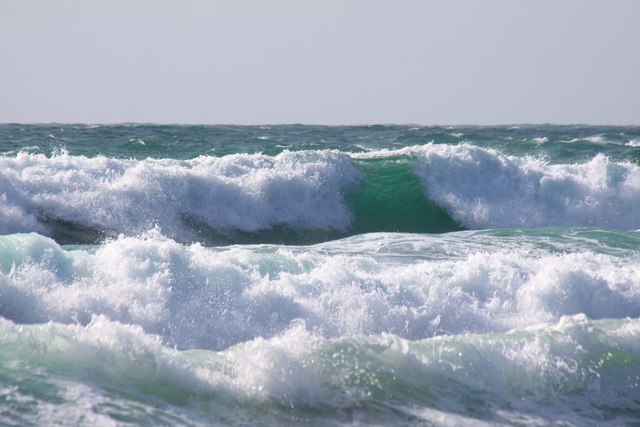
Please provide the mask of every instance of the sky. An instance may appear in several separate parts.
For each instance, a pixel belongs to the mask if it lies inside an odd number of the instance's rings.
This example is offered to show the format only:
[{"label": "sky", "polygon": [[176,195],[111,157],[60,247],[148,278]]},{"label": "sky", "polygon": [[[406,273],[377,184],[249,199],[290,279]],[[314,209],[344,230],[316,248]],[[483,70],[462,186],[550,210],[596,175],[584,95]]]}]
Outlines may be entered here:
[{"label": "sky", "polygon": [[309,124],[499,124],[530,123],[640,125],[640,0],[503,0],[469,1],[392,0],[324,0],[220,1],[190,0],[0,0],[0,123],[120,123],[124,122],[226,124],[302,123]]}]

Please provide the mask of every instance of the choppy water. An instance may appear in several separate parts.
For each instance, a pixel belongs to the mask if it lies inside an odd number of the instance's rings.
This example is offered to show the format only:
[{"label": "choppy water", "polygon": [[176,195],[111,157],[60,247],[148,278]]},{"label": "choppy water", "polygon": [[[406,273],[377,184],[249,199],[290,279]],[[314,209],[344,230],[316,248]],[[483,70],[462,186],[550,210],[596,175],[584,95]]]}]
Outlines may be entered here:
[{"label": "choppy water", "polygon": [[640,420],[640,128],[571,126],[437,127],[383,126],[355,127],[289,126],[11,125],[0,127],[0,425],[350,425],[354,424],[435,425],[630,425]]}]

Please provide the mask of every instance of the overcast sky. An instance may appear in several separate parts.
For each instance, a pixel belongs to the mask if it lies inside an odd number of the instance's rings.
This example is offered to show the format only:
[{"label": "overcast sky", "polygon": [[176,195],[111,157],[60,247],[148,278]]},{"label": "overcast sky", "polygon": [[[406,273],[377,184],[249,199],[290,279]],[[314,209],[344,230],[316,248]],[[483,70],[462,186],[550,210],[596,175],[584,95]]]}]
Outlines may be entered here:
[{"label": "overcast sky", "polygon": [[289,123],[347,124],[366,123],[471,124],[544,123],[640,124],[640,0],[468,1],[379,1],[323,1],[69,0],[64,1],[0,0],[0,122],[64,122],[109,123],[128,122],[238,124]]}]

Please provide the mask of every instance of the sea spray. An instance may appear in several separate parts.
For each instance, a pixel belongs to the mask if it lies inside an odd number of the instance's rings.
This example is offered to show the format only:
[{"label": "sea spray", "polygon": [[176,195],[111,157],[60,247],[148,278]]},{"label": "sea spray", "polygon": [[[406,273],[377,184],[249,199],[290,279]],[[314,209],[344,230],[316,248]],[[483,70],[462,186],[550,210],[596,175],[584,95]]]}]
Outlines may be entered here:
[{"label": "sea spray", "polygon": [[640,312],[639,127],[518,125],[514,126],[275,126],[27,125],[0,125],[0,425],[439,425],[630,425],[640,419]]},{"label": "sea spray", "polygon": [[[358,238],[358,251],[331,253],[331,246],[291,247],[272,246],[207,248],[198,244],[183,246],[154,232],[138,239],[124,237],[89,251],[85,249],[66,250],[51,240],[35,234],[0,237],[3,263],[0,275],[1,315],[19,323],[72,322],[87,323],[95,314],[142,327],[146,332],[161,335],[167,344],[185,348],[222,348],[259,337],[271,337],[283,332],[295,319],[303,319],[308,327],[327,338],[358,334],[391,333],[414,340],[441,334],[484,333],[559,321],[562,316],[584,313],[592,319],[640,317],[640,258],[595,252],[607,233],[589,249],[560,254],[531,239],[525,252],[521,242],[493,237],[493,246],[483,248],[484,233],[448,235],[449,247],[468,251],[443,259],[437,248],[442,244],[436,236],[386,234]],[[434,252],[439,259],[429,259],[428,252]],[[385,246],[398,248],[389,255]],[[635,232],[628,235],[638,244]],[[349,248],[349,238],[340,245]],[[572,240],[568,232],[563,238]]]},{"label": "sea spray", "polygon": [[21,153],[12,158],[0,158],[0,179],[3,203],[0,230],[4,233],[33,230],[55,233],[65,226],[74,225],[109,234],[136,234],[159,224],[167,234],[184,239],[197,239],[198,234],[210,230],[221,232],[251,232],[283,225],[296,229],[344,229],[349,225],[350,215],[343,202],[343,190],[355,182],[357,175],[353,165],[346,156],[331,152],[307,152],[303,153],[284,153],[275,157],[239,154],[221,158],[204,157],[183,161],[165,159],[136,161],[101,157],[89,158],[65,154],[49,157]]},{"label": "sea spray", "polygon": [[[77,401],[68,400],[73,394],[73,384],[79,381],[90,385],[86,390],[93,401],[93,419],[123,417],[131,423],[183,423],[188,412],[192,422],[241,424],[264,417],[272,422],[307,423],[377,421],[400,423],[429,421],[437,414],[443,426],[453,421],[538,424],[561,422],[573,424],[626,423],[634,421],[640,410],[636,397],[640,386],[640,325],[634,319],[592,321],[581,315],[561,318],[558,323],[521,329],[502,334],[444,336],[414,341],[387,334],[326,339],[306,331],[304,325],[296,322],[279,336],[251,340],[220,352],[176,350],[162,345],[159,338],[145,333],[138,327],[119,324],[98,315],[87,326],[48,324],[18,327],[5,320],[0,325],[0,372],[13,372],[12,384],[1,392],[7,400],[16,402],[3,414],[5,420],[42,423],[38,414],[25,409],[35,401],[40,408],[63,406],[70,413],[52,412],[54,422],[65,422],[77,415]],[[56,372],[52,379],[38,373],[44,371]]]},{"label": "sea spray", "polygon": [[202,156],[189,160],[152,159],[124,160],[101,157],[90,158],[63,154],[51,157],[22,153],[14,157],[0,157],[0,231],[7,233],[34,231],[50,236],[62,243],[95,243],[119,234],[136,235],[156,226],[173,239],[186,243],[196,241],[209,245],[239,242],[307,243],[374,231],[442,232],[469,229],[564,226],[594,226],[624,229],[640,229],[640,167],[630,162],[611,160],[599,153],[587,163],[552,164],[537,158],[507,156],[493,149],[476,147],[468,144],[452,145],[429,144],[392,151],[373,151],[363,154],[328,151],[284,152],[275,156],[238,154],[221,157]]},{"label": "sea spray", "polygon": [[595,226],[628,229],[640,227],[640,215],[637,208],[640,197],[640,166],[627,162],[613,162],[600,153],[587,163],[551,165],[541,159],[506,156],[494,150],[477,148],[470,145],[454,146],[436,146],[420,148],[418,156],[421,160],[419,173],[423,180],[427,194],[465,226],[472,229],[485,228],[563,226]]}]

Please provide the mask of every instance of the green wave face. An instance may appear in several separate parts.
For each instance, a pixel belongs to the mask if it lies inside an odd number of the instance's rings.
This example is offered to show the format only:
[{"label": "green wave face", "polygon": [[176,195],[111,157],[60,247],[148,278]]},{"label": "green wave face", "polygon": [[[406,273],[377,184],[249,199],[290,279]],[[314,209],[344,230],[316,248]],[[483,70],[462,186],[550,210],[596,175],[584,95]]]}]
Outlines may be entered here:
[{"label": "green wave face", "polygon": [[413,160],[405,158],[365,160],[360,163],[362,174],[362,179],[357,189],[347,196],[347,203],[353,215],[352,225],[350,229],[350,234],[356,234],[379,231],[402,232],[421,232],[438,233],[463,230],[460,226],[441,208],[426,198],[421,184],[413,169]]},{"label": "green wave face", "polygon": [[[345,228],[324,227],[314,228],[303,228],[282,224],[265,229],[248,232],[239,230],[215,230],[203,220],[194,216],[182,215],[181,220],[186,230],[191,230],[191,238],[185,241],[195,240],[212,245],[272,243],[296,245],[317,243],[372,232],[443,233],[464,230],[444,209],[428,199],[418,176],[415,171],[415,159],[402,156],[392,158],[353,160],[359,177],[357,183],[344,189],[341,196],[350,216],[350,220]],[[101,235],[109,235],[105,231],[94,234],[98,240]]]}]

